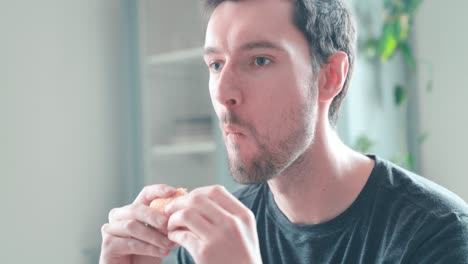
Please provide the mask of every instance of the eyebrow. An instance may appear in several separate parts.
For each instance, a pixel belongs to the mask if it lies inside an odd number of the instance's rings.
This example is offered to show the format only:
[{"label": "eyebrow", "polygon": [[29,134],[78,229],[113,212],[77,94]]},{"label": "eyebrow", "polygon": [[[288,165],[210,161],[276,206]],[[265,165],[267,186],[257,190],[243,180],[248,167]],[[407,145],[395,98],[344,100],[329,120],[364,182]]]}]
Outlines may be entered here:
[{"label": "eyebrow", "polygon": [[[268,41],[253,41],[255,42],[250,42],[243,44],[240,48],[240,50],[244,50],[263,49],[273,49],[281,51],[285,50],[278,45],[272,42]],[[216,48],[212,47],[206,47],[204,50],[204,55],[218,54],[222,52]]]},{"label": "eyebrow", "polygon": [[284,50],[279,46],[269,41],[257,41],[255,42],[250,42],[242,45],[240,49],[243,50],[249,50],[263,48],[269,49]]},{"label": "eyebrow", "polygon": [[219,54],[220,52],[219,50],[213,47],[205,47],[204,51],[204,55]]}]

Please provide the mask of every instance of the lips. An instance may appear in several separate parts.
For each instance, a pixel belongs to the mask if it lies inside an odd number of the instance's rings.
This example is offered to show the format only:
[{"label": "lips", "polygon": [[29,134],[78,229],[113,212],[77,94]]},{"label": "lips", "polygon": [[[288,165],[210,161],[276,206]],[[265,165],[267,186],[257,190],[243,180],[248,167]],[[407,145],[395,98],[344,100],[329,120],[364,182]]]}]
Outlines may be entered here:
[{"label": "lips", "polygon": [[232,135],[234,135],[239,136],[244,135],[243,131],[239,128],[235,126],[231,125],[225,125],[223,128],[223,129],[225,136]]}]

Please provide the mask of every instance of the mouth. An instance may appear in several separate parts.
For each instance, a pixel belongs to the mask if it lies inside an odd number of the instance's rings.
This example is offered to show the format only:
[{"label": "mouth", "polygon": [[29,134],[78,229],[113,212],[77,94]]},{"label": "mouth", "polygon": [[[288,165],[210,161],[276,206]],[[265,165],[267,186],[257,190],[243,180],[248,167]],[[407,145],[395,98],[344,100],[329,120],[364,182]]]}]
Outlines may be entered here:
[{"label": "mouth", "polygon": [[244,136],[244,134],[241,130],[241,129],[231,125],[225,125],[223,129],[225,137],[226,136],[230,136],[228,135],[235,136]]}]

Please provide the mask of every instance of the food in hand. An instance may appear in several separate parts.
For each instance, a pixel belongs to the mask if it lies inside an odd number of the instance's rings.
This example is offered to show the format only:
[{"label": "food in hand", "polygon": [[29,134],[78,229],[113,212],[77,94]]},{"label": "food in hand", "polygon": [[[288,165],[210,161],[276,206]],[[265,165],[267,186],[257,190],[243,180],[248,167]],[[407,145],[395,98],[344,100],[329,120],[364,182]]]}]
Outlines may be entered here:
[{"label": "food in hand", "polygon": [[150,207],[155,209],[161,212],[164,212],[164,208],[171,202],[176,198],[188,194],[187,189],[183,188],[177,188],[175,194],[174,192],[173,196],[166,198],[157,198],[153,200],[150,204]]}]

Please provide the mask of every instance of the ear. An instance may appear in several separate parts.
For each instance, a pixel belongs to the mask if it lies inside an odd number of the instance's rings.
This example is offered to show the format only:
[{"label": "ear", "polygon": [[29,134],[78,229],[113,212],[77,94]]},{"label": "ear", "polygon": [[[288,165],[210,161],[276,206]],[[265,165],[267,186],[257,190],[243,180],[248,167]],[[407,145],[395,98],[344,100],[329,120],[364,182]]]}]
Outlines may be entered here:
[{"label": "ear", "polygon": [[340,92],[343,87],[348,71],[349,66],[348,57],[345,52],[339,51],[329,56],[327,64],[323,64],[320,70],[319,77],[318,85],[319,89],[319,101],[323,102],[330,101]]}]

